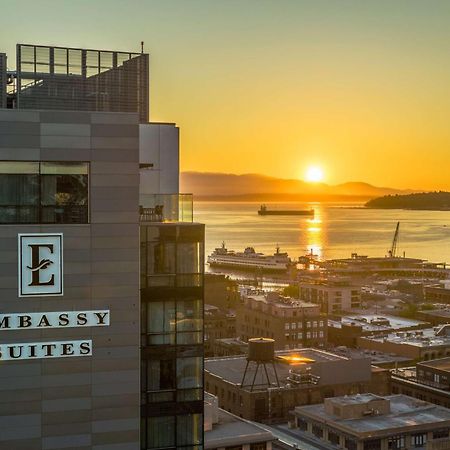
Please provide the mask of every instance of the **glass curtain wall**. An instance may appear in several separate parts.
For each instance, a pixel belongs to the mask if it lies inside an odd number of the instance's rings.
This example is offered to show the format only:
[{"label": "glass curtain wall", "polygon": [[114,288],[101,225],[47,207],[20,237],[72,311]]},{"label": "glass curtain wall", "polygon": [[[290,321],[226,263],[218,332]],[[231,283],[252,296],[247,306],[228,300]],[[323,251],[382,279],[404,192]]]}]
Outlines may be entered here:
[{"label": "glass curtain wall", "polygon": [[142,449],[201,449],[203,445],[203,266],[204,226],[196,224],[179,224],[168,224],[141,225],[141,249],[142,365]]}]

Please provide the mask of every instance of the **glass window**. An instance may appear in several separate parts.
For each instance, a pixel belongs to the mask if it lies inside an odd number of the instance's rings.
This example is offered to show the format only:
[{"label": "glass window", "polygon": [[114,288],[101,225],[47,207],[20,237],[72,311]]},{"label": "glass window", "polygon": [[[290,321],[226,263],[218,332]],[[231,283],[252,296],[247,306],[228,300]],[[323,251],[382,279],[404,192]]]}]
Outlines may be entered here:
[{"label": "glass window", "polygon": [[381,440],[379,439],[374,439],[370,440],[364,441],[363,445],[363,449],[366,450],[381,450]]},{"label": "glass window", "polygon": [[175,416],[164,416],[162,417],[152,417],[148,418],[147,427],[147,448],[155,448],[170,447],[175,445]]},{"label": "glass window", "polygon": [[175,266],[175,242],[149,242],[148,245],[148,267],[147,265],[148,274],[172,274],[176,273]]},{"label": "glass window", "polygon": [[425,433],[421,433],[419,434],[415,434],[412,436],[413,440],[413,445],[416,447],[420,447],[425,445],[427,441],[427,434]]},{"label": "glass window", "polygon": [[203,422],[202,414],[190,414],[188,415],[181,415],[177,417],[177,428],[176,432],[177,440],[177,446],[182,445],[198,445],[202,443],[202,420]]},{"label": "glass window", "polygon": [[87,223],[88,187],[88,171],[86,163],[57,163],[43,162],[41,165],[41,177],[40,182],[42,215],[41,221],[45,223]]},{"label": "glass window", "polygon": [[183,274],[186,273],[201,273],[203,265],[203,251],[202,246],[200,242],[178,242],[177,247],[177,273]]},{"label": "glass window", "polygon": [[88,223],[88,163],[72,162],[8,162],[2,161],[0,165],[0,223]]},{"label": "glass window", "polygon": [[31,162],[0,162],[0,223],[39,223],[39,212],[38,208],[39,198],[39,163]]},{"label": "glass window", "polygon": [[388,438],[388,449],[391,450],[397,450],[404,449],[405,447],[405,439],[404,435],[399,435],[395,436],[392,436]]},{"label": "glass window", "polygon": [[184,331],[198,331],[202,330],[202,318],[203,314],[202,309],[202,304],[201,300],[186,300],[182,301],[177,301],[177,312],[176,316],[177,326],[177,332]]},{"label": "glass window", "polygon": [[160,390],[168,390],[175,389],[175,359],[161,359],[159,360],[149,360],[147,363],[147,391]]},{"label": "glass window", "polygon": [[148,303],[147,324],[147,329],[148,333],[166,333],[175,332],[175,303],[172,299],[167,301],[150,302]]},{"label": "glass window", "polygon": [[177,387],[181,389],[198,388],[202,387],[203,377],[203,361],[201,357],[188,357],[186,358],[177,358]]}]

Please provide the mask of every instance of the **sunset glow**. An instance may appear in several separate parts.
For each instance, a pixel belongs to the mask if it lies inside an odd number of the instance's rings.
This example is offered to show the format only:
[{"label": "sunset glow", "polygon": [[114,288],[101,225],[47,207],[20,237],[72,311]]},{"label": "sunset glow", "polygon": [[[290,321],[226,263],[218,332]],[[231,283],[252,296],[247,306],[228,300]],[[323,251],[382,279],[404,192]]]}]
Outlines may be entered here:
[{"label": "sunset glow", "polygon": [[324,175],[323,171],[320,167],[316,166],[309,166],[306,172],[305,178],[306,176],[306,181],[311,182],[319,182],[323,181],[324,177]]}]

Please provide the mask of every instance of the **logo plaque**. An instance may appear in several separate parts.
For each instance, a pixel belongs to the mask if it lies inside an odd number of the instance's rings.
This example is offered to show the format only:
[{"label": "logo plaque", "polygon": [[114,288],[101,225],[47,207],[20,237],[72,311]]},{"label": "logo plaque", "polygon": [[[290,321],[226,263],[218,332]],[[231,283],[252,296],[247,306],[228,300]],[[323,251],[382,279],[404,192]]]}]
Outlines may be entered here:
[{"label": "logo plaque", "polygon": [[41,234],[18,234],[18,251],[19,269],[18,292],[19,297],[44,296],[59,296],[63,295],[63,237],[62,233],[45,233]]}]

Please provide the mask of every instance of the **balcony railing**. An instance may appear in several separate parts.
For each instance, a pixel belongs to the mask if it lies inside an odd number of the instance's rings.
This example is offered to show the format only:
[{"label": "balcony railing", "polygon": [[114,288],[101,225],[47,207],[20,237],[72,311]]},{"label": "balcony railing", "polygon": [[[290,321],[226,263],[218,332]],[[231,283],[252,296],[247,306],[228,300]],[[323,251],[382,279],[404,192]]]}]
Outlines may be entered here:
[{"label": "balcony railing", "polygon": [[193,222],[193,194],[142,194],[140,197],[140,222]]}]

